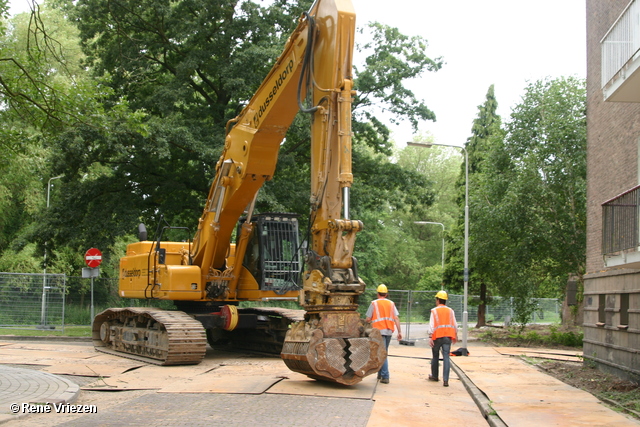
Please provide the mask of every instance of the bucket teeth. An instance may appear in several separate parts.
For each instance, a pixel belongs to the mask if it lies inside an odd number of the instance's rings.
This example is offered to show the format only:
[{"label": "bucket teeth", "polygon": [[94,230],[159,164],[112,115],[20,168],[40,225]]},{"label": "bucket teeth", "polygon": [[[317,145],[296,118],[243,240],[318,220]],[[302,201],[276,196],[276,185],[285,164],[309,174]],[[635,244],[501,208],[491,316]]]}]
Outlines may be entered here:
[{"label": "bucket teeth", "polygon": [[382,337],[377,329],[370,329],[365,336],[348,338],[339,338],[325,337],[322,328],[312,328],[305,322],[298,322],[287,334],[281,356],[288,368],[296,372],[301,373],[315,379],[334,382],[346,385],[353,385],[358,383],[365,377],[379,371],[386,357],[386,352]]}]

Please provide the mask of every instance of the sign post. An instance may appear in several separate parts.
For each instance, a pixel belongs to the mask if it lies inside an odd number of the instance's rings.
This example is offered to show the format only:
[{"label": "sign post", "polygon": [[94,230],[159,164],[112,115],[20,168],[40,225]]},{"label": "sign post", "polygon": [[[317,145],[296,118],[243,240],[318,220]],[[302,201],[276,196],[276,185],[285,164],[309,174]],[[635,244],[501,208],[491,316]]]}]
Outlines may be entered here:
[{"label": "sign post", "polygon": [[[89,269],[83,269],[83,277],[91,277],[91,324],[93,324],[94,314],[94,277],[99,277],[99,268],[98,268],[102,261],[102,254],[100,250],[95,248],[91,248],[85,252],[85,262]],[[89,270],[87,276],[84,270]]]}]

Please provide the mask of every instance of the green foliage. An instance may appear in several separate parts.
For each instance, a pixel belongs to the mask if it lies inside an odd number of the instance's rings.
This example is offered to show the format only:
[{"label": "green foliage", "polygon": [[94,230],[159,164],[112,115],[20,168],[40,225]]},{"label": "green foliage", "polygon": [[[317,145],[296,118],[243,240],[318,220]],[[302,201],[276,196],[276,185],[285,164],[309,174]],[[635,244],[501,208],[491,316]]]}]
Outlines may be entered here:
[{"label": "green foliage", "polygon": [[99,100],[109,92],[105,87],[101,87],[99,80],[89,78],[82,63],[84,58],[78,44],[77,30],[61,11],[51,8],[47,1],[30,14],[20,14],[12,19],[11,30],[5,33],[3,42],[0,48],[3,58],[0,62],[0,92],[7,107],[0,112],[3,124],[0,128],[3,137],[0,144],[18,146],[36,132],[46,135],[58,132],[65,127],[80,123],[94,123],[102,110]]},{"label": "green foliage", "polygon": [[535,297],[561,297],[569,274],[581,274],[584,270],[586,207],[586,140],[585,87],[584,81],[572,78],[536,81],[528,86],[520,104],[515,107],[503,132],[495,132],[483,141],[482,157],[472,156],[479,164],[469,163],[473,172],[470,187],[470,258],[475,269],[470,281],[478,280],[494,286],[494,291],[502,295],[515,297],[517,308],[516,323],[526,324],[534,309],[529,299]]},{"label": "green foliage", "polygon": [[[0,212],[0,271],[40,271],[45,246],[48,252],[48,271],[79,275],[84,252],[91,246],[104,250],[103,277],[118,277],[118,260],[139,221],[147,224],[151,232],[160,221],[195,230],[224,140],[226,122],[237,115],[272,66],[301,13],[310,7],[312,0],[261,2],[248,1],[158,0],[49,0],[31,15],[26,13],[1,29],[0,92],[7,105],[0,113]],[[438,289],[444,275],[450,289],[461,288],[462,255],[462,206],[461,156],[456,150],[407,148],[396,154],[378,111],[391,112],[394,121],[408,120],[415,129],[420,121],[435,119],[435,114],[404,83],[443,66],[442,59],[426,56],[427,44],[422,37],[407,37],[398,30],[376,22],[363,29],[357,45],[365,60],[355,65],[355,79],[352,217],[365,223],[356,245],[360,276],[369,284],[386,283],[397,289]],[[565,85],[532,84],[509,125],[502,130],[492,91],[480,108],[468,145],[472,175],[471,232],[472,287],[483,282],[495,291],[539,296],[553,291],[564,273],[579,271],[581,233],[571,235],[576,245],[563,244],[556,248],[563,230],[581,230],[583,199],[579,120],[570,119],[582,110],[569,102],[580,94],[568,80]],[[300,214],[304,232],[309,211],[309,117],[302,115],[295,119],[281,148],[276,174],[258,194],[256,211],[292,211]],[[444,273],[441,268],[442,232],[439,226],[416,225],[413,221],[431,221],[446,224],[448,263]],[[69,288],[72,300],[79,304],[89,291],[80,281]],[[45,209],[49,178],[65,175],[51,186],[50,208]],[[544,257],[537,248],[554,248]],[[570,265],[561,255],[575,257]],[[6,2],[0,1],[0,13],[6,10]]]},{"label": "green foliage", "polygon": [[442,58],[431,59],[426,55],[427,41],[420,36],[409,37],[401,33],[398,29],[374,22],[358,31],[363,37],[358,38],[368,42],[358,42],[355,49],[366,56],[363,66],[355,64],[354,69],[357,76],[354,83],[356,98],[353,104],[355,122],[354,126],[356,140],[380,150],[388,155],[392,153],[388,138],[388,129],[375,116],[374,107],[381,108],[392,113],[391,122],[396,123],[406,118],[416,131],[420,121],[435,120],[435,114],[421,101],[417,100],[414,93],[403,85],[406,80],[418,78],[424,71],[438,71],[443,65]]},{"label": "green foliage", "polygon": [[[375,233],[377,239],[385,238],[378,244],[387,249],[385,267],[379,270],[380,281],[393,285],[395,289],[438,289],[442,280],[442,268],[443,232],[442,225],[448,230],[455,214],[455,188],[453,184],[460,164],[460,155],[453,150],[436,147],[429,150],[417,147],[407,147],[396,153],[397,165],[401,167],[407,179],[407,184],[393,191],[400,194],[410,188],[416,193],[410,207],[403,209],[393,208],[389,217],[378,215],[378,219],[389,233],[384,235],[376,228]],[[424,142],[430,140],[431,136],[420,136],[420,141]],[[429,221],[437,224],[415,224],[415,221]],[[420,184],[418,178],[425,183]]]},{"label": "green foliage", "polygon": [[[490,329],[481,333],[479,338],[484,341],[501,343],[508,346],[516,345],[527,346],[553,346],[582,347],[583,343],[583,332],[570,330],[566,331],[561,331],[556,324],[549,327],[549,333],[545,333],[546,331],[531,330],[525,332],[525,328],[519,328],[511,329],[504,334],[500,331]],[[507,340],[504,342],[505,335]]]},{"label": "green foliage", "polygon": [[551,343],[567,346],[574,347],[582,347],[583,343],[583,332],[565,331],[559,331],[556,326],[551,326],[551,331],[548,340]]},{"label": "green foliage", "polygon": [[428,266],[423,269],[424,272],[417,285],[416,290],[431,290],[440,288],[442,281],[442,277],[443,271],[441,265],[435,264],[437,265]]},{"label": "green foliage", "polygon": [[[90,308],[84,305],[72,304],[65,304],[65,330],[67,325],[91,325],[91,313]],[[97,314],[109,307],[94,307],[94,313]]]},{"label": "green foliage", "polygon": [[514,312],[514,316],[512,320],[518,327],[520,331],[524,330],[527,324],[530,323],[537,308],[537,303],[530,295],[532,284],[527,279],[522,279],[518,284],[517,289],[523,293],[513,298]]},{"label": "green foliage", "polygon": [[[486,272],[492,268],[486,261],[491,258],[481,248],[486,240],[481,234],[486,231],[483,223],[477,221],[477,213],[485,202],[480,195],[477,189],[481,184],[487,170],[493,167],[490,156],[491,151],[490,147],[501,140],[503,136],[501,129],[501,119],[497,112],[497,102],[493,85],[489,87],[484,104],[478,106],[478,115],[473,123],[471,131],[472,135],[466,143],[465,148],[469,163],[468,168],[463,164],[459,171],[456,183],[458,208],[457,223],[448,234],[447,247],[447,266],[445,270],[445,281],[451,289],[462,289],[464,265],[464,238],[465,204],[469,205],[469,245],[470,293],[481,295],[481,303],[485,304],[490,293],[491,281]],[[465,200],[467,172],[468,170],[469,200]]]},{"label": "green foliage", "polygon": [[[517,337],[521,337],[522,340],[529,342],[541,342],[542,340],[541,336],[535,331],[529,331],[523,336],[519,335],[511,336],[512,338]],[[520,333],[522,333],[522,330],[520,330]]]},{"label": "green foliage", "polygon": [[72,129],[59,136],[56,141],[57,151],[54,158],[56,164],[65,174],[59,193],[53,199],[47,217],[39,226],[38,238],[59,242],[81,250],[93,246],[105,249],[111,246],[118,236],[127,234],[135,230],[139,222],[147,223],[152,231],[160,219],[159,211],[175,226],[186,226],[194,230],[202,209],[203,197],[207,194],[208,184],[207,172],[211,173],[201,160],[207,160],[206,164],[213,167],[215,155],[179,123],[152,118],[146,122],[146,137],[126,124],[112,128],[108,133],[85,127]]},{"label": "green foliage", "polygon": [[392,163],[388,158],[369,147],[358,145],[354,147],[354,182],[352,188],[352,217],[362,220],[366,228],[358,234],[355,253],[359,266],[359,274],[367,284],[384,283],[395,289],[414,289],[419,281],[422,274],[423,266],[420,255],[422,248],[418,245],[414,235],[416,227],[412,222],[416,218],[420,218],[433,202],[433,194],[430,190],[430,182],[421,174],[415,170],[403,168],[400,164]]},{"label": "green foliage", "polygon": [[532,273],[536,288],[540,288],[544,282],[552,282],[555,288],[554,297],[562,293],[569,273],[581,274],[584,270],[586,243],[586,114],[585,107],[586,97],[584,81],[572,78],[538,81],[528,87],[522,103],[514,109],[507,130],[504,147],[511,157],[512,171],[505,178],[510,180],[503,197],[498,203],[502,224],[512,224],[504,233],[514,242],[507,247],[511,252],[505,261],[514,263],[513,267],[527,269]]},{"label": "green foliage", "polygon": [[14,252],[20,252],[29,241],[33,241],[34,223],[39,220],[46,200],[46,190],[45,185],[54,174],[51,170],[49,138],[68,126],[81,122],[93,123],[94,115],[101,111],[99,100],[104,93],[99,86],[99,81],[87,78],[81,64],[83,58],[78,48],[77,33],[72,25],[66,21],[63,14],[43,4],[33,15],[23,14],[14,17],[1,33],[0,53],[3,59],[0,63],[0,93],[4,106],[0,113],[0,209],[3,213],[0,223],[0,252],[10,247]]},{"label": "green foliage", "polygon": [[38,213],[42,210],[46,202],[42,195],[42,174],[46,173],[47,167],[45,161],[48,150],[32,145],[27,144],[21,149],[14,149],[0,150],[0,213],[0,252],[6,249],[10,249],[18,253],[29,241],[24,237],[32,228],[33,221],[38,217]]},{"label": "green foliage", "polygon": [[72,11],[72,15],[79,29],[83,47],[96,75],[109,75],[111,84],[118,96],[126,96],[132,103],[132,110],[144,109],[154,116],[164,117],[180,115],[196,124],[201,121],[220,126],[238,113],[242,103],[249,99],[271,67],[281,50],[282,45],[297,23],[296,18],[311,5],[311,1],[275,2],[266,7],[251,1],[222,0],[213,2],[205,0],[184,0],[177,2],[166,0],[127,0],[114,3],[107,0],[80,0]]},{"label": "green foliage", "polygon": [[[4,272],[21,273],[31,273],[39,271],[42,269],[42,254],[36,253],[36,244],[32,243],[26,245],[18,251],[11,249],[6,249],[0,256],[0,271]],[[38,254],[41,258],[38,261]]]},{"label": "green foliage", "polygon": [[120,260],[126,253],[126,248],[128,244],[138,241],[138,237],[128,234],[129,235],[118,236],[110,247],[105,251],[108,255],[100,266],[101,270],[105,277],[115,278],[119,277]]},{"label": "green foliage", "polygon": [[[428,149],[418,147],[408,146],[397,154],[397,164],[409,171],[416,171],[426,178],[431,184],[431,191],[433,195],[433,203],[426,212],[416,212],[420,217],[415,220],[425,220],[431,217],[430,221],[445,224],[445,230],[449,229],[457,214],[457,189],[455,184],[463,158],[458,150],[454,148],[434,146]],[[424,143],[435,142],[433,136],[427,134],[414,137],[415,141]],[[438,230],[437,226],[432,231],[437,234]]]}]

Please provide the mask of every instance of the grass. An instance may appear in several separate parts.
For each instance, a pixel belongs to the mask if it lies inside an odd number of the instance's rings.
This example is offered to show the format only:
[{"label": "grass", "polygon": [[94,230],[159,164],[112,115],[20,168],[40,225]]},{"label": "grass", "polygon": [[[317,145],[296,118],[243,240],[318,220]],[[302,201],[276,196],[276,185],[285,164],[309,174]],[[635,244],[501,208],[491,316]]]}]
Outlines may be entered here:
[{"label": "grass", "polygon": [[617,406],[624,410],[632,411],[637,418],[640,412],[640,389],[636,389],[629,391],[614,391],[604,392],[600,393],[597,397],[604,398],[611,400]]},{"label": "grass", "polygon": [[578,330],[574,331],[572,330],[562,331],[558,326],[554,325],[543,326],[539,325],[529,325],[529,331],[521,331],[516,328],[492,329],[483,332],[479,334],[479,338],[484,341],[493,342],[491,341],[499,342],[505,345],[548,346],[582,347],[583,332]]},{"label": "grass", "polygon": [[0,328],[0,335],[33,336],[33,337],[40,336],[54,336],[77,337],[91,337],[91,326],[84,326],[70,325],[64,327],[64,332],[61,330],[52,330],[28,329]]}]

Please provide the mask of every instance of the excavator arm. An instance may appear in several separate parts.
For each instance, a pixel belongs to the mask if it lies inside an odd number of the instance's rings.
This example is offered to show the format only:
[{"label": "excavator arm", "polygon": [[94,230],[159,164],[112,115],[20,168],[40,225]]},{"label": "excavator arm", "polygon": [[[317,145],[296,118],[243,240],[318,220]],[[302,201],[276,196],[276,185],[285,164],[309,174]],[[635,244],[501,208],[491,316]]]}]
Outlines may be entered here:
[{"label": "excavator arm", "polygon": [[[203,284],[209,283],[222,277],[232,294],[237,284],[248,237],[252,230],[251,219],[255,199],[260,188],[273,177],[281,144],[289,127],[298,111],[297,92],[308,42],[308,19],[302,17],[296,29],[290,37],[282,53],[260,87],[238,117],[229,122],[223,151],[216,167],[216,176],[211,187],[204,211],[200,219],[192,251],[192,263],[201,267]],[[227,266],[227,260],[232,234],[238,220],[246,210],[248,214],[235,250],[235,265]],[[229,274],[223,273],[230,269]]]},{"label": "excavator arm", "polygon": [[[351,167],[351,107],[353,95],[352,61],[355,31],[355,14],[350,0],[316,0],[309,11],[303,15],[267,77],[239,115],[228,123],[224,146],[193,243],[142,241],[128,246],[126,258],[121,258],[120,296],[174,300],[185,316],[169,318],[159,311],[109,310],[100,314],[94,323],[94,342],[98,346],[173,362],[174,348],[185,346],[179,335],[172,336],[163,329],[175,330],[177,324],[189,325],[198,337],[187,342],[203,340],[189,320],[192,316],[204,325],[210,343],[223,332],[245,327],[233,337],[241,337],[251,326],[245,321],[265,317],[260,311],[243,316],[235,306],[238,301],[297,296],[305,311],[304,319],[293,324],[284,337],[281,356],[289,368],[314,378],[350,385],[379,370],[387,354],[380,333],[362,320],[357,312],[359,296],[364,292],[365,284],[358,276],[353,251],[356,233],[362,229],[362,222],[349,218],[349,192],[353,179]],[[257,193],[264,184],[273,177],[281,144],[289,127],[299,110],[311,115],[311,229],[300,293],[287,288],[281,292],[259,283],[250,267],[255,241],[277,224],[252,219]],[[298,247],[282,250],[285,239],[272,239],[275,253],[298,252]],[[205,353],[198,343],[199,355],[187,357],[189,363],[197,363]],[[270,277],[270,281],[290,281],[291,273],[283,272],[285,279]],[[278,316],[298,320],[297,316],[280,311]],[[234,229],[238,229],[235,244],[231,243]],[[278,326],[278,333],[285,334],[287,327]],[[254,270],[264,277],[266,268]],[[156,347],[146,345],[152,336]],[[285,242],[291,246],[297,236]],[[286,215],[283,222],[294,222]]]},{"label": "excavator arm", "polygon": [[[236,118],[226,138],[225,148],[216,168],[218,172],[210,193],[194,244],[193,262],[202,268],[203,282],[210,283],[216,278],[229,278],[228,287],[232,294],[237,282],[239,268],[252,227],[249,221],[258,189],[274,174],[280,143],[299,108],[311,116],[311,241],[307,256],[300,302],[306,311],[305,320],[295,324],[287,334],[281,356],[289,368],[315,378],[354,385],[365,376],[378,371],[387,354],[379,332],[363,322],[357,312],[358,298],[364,291],[366,285],[359,279],[353,252],[356,233],[362,229],[362,222],[349,219],[349,191],[352,183],[351,108],[353,92],[352,62],[355,33],[355,13],[350,0],[317,0],[308,13],[304,14],[281,55],[271,71],[242,113]],[[233,226],[248,205],[248,214],[236,247],[235,265],[226,267],[234,272],[224,275],[218,270],[223,269]],[[308,94],[307,107],[302,105]]]}]

